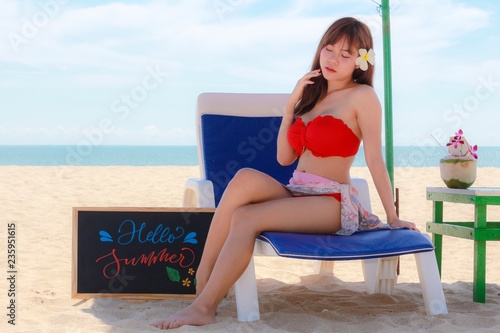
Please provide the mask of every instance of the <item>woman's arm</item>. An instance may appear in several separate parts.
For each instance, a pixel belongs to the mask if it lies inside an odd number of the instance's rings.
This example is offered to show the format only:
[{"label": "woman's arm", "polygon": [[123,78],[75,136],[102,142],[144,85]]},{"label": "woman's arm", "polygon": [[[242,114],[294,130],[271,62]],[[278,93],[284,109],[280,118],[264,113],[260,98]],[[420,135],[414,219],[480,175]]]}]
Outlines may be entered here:
[{"label": "woman's arm", "polygon": [[277,158],[278,162],[282,165],[288,165],[292,164],[296,160],[296,156],[295,152],[289,143],[287,138],[288,130],[293,123],[294,113],[294,109],[295,105],[290,97],[286,105],[284,113],[281,124],[279,129],[277,141]]},{"label": "woman's arm", "polygon": [[277,144],[277,160],[282,165],[290,165],[297,159],[295,152],[288,142],[287,134],[289,129],[293,122],[295,106],[300,101],[305,86],[315,82],[310,79],[321,75],[320,70],[315,70],[310,72],[301,78],[297,83],[286,105],[281,125],[278,133]]},{"label": "woman's arm", "polygon": [[397,215],[395,210],[392,186],[389,177],[382,155],[381,130],[382,111],[378,98],[372,88],[366,86],[359,92],[363,95],[356,99],[359,104],[357,111],[357,121],[362,135],[366,162],[383,206],[387,216],[387,220],[391,227],[403,227],[412,229],[416,229],[414,223],[401,220]]}]

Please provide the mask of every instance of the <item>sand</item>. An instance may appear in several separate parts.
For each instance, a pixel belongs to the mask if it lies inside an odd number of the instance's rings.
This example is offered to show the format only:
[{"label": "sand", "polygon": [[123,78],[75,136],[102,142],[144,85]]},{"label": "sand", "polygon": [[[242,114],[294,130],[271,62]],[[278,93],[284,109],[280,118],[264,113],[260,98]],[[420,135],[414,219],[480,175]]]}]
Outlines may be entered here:
[{"label": "sand", "polygon": [[[176,299],[137,301],[103,298],[80,300],[71,298],[72,207],[108,206],[115,207],[178,207],[182,205],[183,188],[185,179],[199,176],[198,167],[30,167],[2,166],[0,170],[1,189],[0,194],[0,268],[2,272],[0,283],[1,332],[159,332],[148,324],[166,317],[189,304],[190,300]],[[334,275],[313,275],[313,262],[278,258],[256,258],[261,315],[261,321],[242,324],[237,321],[234,292],[230,292],[220,305],[216,324],[200,328],[187,326],[176,330],[182,332],[456,332],[500,332],[500,244],[491,242],[487,246],[487,295],[485,304],[472,302],[473,245],[471,241],[453,238],[444,238],[442,282],[449,311],[448,315],[426,316],[413,256],[401,256],[401,272],[393,295],[369,295],[364,292],[360,262],[337,262]],[[443,186],[438,168],[395,168],[396,187],[400,188],[400,214],[402,218],[415,221],[421,230],[425,230],[425,223],[431,219],[432,205],[425,197],[425,187],[430,186]],[[8,324],[9,302],[8,292],[7,241],[8,224],[16,225],[17,274],[16,281],[16,326]],[[480,168],[475,186],[500,186],[500,168]],[[473,219],[473,206],[455,205],[450,209],[445,203],[445,217],[450,220]],[[374,213],[384,216],[380,203],[370,182]],[[352,175],[370,179],[367,168],[354,168]],[[500,210],[495,207],[487,211],[491,219],[500,221]]]}]

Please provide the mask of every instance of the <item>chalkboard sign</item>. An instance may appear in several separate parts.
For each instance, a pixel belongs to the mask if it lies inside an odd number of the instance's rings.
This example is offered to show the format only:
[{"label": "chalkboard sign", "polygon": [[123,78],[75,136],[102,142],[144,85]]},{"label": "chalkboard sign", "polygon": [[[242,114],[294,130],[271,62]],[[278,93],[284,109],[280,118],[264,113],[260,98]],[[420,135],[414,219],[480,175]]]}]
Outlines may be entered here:
[{"label": "chalkboard sign", "polygon": [[73,249],[72,292],[73,298],[110,297],[137,298],[194,297],[196,283],[195,274],[199,264],[214,211],[213,209],[179,208],[80,208],[74,207],[73,212]]}]

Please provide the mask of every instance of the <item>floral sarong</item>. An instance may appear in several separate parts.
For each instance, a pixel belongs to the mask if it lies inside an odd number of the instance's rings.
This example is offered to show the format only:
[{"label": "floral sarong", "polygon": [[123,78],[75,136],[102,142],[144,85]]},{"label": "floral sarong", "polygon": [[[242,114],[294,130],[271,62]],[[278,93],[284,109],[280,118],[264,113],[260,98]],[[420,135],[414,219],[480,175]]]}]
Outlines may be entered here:
[{"label": "floral sarong", "polygon": [[348,184],[341,184],[335,181],[316,175],[295,170],[291,179],[286,187],[295,196],[304,196],[325,195],[335,193],[341,193],[341,229],[335,233],[341,235],[350,235],[357,231],[365,231],[379,229],[390,229],[389,225],[382,222],[377,216],[366,210],[362,206],[359,202],[357,197],[358,193],[354,187]]}]

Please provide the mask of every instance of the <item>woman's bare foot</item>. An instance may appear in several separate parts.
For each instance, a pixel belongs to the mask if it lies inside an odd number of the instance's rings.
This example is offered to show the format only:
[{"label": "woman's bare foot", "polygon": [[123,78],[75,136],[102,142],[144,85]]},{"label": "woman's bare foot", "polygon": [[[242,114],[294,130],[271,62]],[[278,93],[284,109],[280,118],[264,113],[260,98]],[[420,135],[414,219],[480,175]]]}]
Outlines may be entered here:
[{"label": "woman's bare foot", "polygon": [[173,329],[178,328],[184,325],[202,326],[204,325],[211,324],[216,322],[215,317],[215,313],[209,310],[199,307],[194,303],[179,311],[170,317],[166,320],[157,322],[151,325],[158,328],[163,329]]}]

